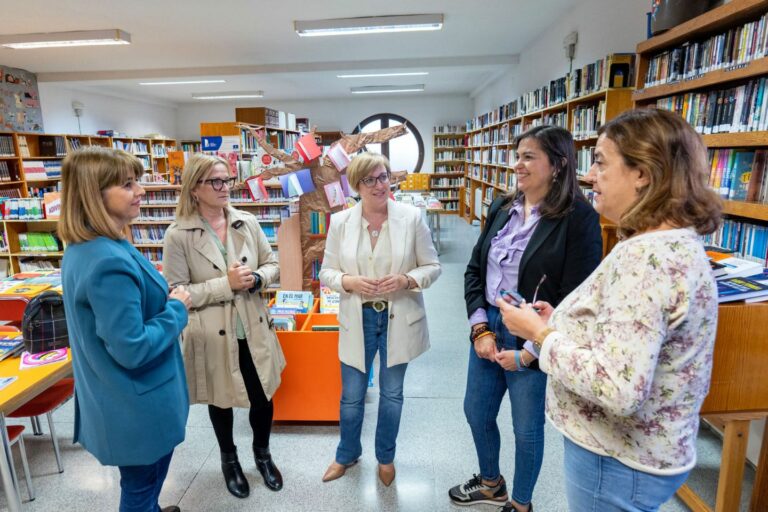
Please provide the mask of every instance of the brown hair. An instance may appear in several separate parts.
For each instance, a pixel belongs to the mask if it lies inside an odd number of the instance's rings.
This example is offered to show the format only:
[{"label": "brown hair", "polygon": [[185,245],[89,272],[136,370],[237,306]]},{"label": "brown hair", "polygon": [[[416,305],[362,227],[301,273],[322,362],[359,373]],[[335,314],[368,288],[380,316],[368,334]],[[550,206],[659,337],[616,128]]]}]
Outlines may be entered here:
[{"label": "brown hair", "polygon": [[123,184],[126,180],[132,177],[138,179],[145,171],[139,159],[125,151],[102,147],[88,146],[70,153],[62,162],[62,207],[57,229],[60,238],[66,243],[84,242],[102,236],[116,240],[124,236],[108,213],[102,198],[102,191],[112,186]]},{"label": "brown hair", "polygon": [[698,133],[678,115],[671,112],[654,108],[644,108],[626,111],[599,129],[599,135],[603,135],[615,143],[626,165],[640,170],[648,176],[649,184],[639,191],[639,198],[622,214],[618,227],[619,236],[625,237],[657,227],[665,222],[677,227],[692,227],[700,234],[713,233],[721,222],[722,200],[708,185],[708,170],[706,149]]},{"label": "brown hair", "polygon": [[179,200],[176,211],[176,219],[191,217],[198,214],[198,205],[196,200],[192,197],[192,192],[199,182],[204,179],[211,171],[215,165],[220,164],[224,165],[230,175],[232,174],[229,162],[223,158],[214,155],[200,154],[194,154],[187,162],[182,173],[182,183]]},{"label": "brown hair", "polygon": [[[563,128],[555,126],[545,125],[532,128],[516,137],[514,143],[517,148],[524,139],[534,139],[547,156],[550,163],[554,168],[553,180],[547,193],[539,206],[539,214],[545,218],[556,218],[561,217],[569,213],[575,200],[586,200],[579,186],[576,171],[577,161],[574,143],[571,133]],[[511,206],[513,200],[524,194],[516,189],[507,196],[511,199],[506,205]]]},{"label": "brown hair", "polygon": [[350,186],[353,190],[358,191],[358,187],[361,180],[365,178],[379,166],[383,166],[386,170],[388,174],[391,174],[390,163],[386,156],[377,153],[363,152],[354,157],[351,161],[346,171],[348,182]]}]

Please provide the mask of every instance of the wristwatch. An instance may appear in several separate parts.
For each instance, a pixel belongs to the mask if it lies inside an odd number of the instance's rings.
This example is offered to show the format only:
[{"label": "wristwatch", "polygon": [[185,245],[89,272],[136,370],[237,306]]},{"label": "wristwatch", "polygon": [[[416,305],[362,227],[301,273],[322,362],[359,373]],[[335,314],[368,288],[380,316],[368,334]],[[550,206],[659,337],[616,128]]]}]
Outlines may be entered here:
[{"label": "wristwatch", "polygon": [[548,335],[555,331],[555,329],[551,327],[546,327],[541,331],[531,340],[538,353],[540,353],[542,348],[542,344]]}]

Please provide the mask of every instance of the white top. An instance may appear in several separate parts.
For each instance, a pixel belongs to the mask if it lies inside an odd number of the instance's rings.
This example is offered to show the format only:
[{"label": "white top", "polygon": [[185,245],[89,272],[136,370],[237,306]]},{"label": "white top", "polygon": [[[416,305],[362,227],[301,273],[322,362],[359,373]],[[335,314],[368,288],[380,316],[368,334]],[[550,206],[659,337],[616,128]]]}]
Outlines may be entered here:
[{"label": "white top", "polygon": [[550,326],[557,329],[544,340],[540,356],[540,368],[549,374],[546,408],[548,419],[570,440],[595,453],[612,457],[637,470],[660,475],[676,475],[690,470],[696,463],[695,445],[699,423],[699,411],[709,389],[718,310],[716,285],[701,242],[693,230],[676,229],[638,235],[618,244],[595,271],[557,307],[550,319]]},{"label": "white top", "polygon": [[[368,230],[369,222],[362,216],[361,230],[361,234],[358,245],[358,263],[362,276],[375,279],[381,278],[389,274],[392,266],[392,257],[391,244],[389,234],[388,223],[385,219],[381,227],[375,248],[372,249],[372,238]],[[377,300],[385,301],[389,298],[383,296],[370,297],[367,296],[362,299],[367,302]]]}]

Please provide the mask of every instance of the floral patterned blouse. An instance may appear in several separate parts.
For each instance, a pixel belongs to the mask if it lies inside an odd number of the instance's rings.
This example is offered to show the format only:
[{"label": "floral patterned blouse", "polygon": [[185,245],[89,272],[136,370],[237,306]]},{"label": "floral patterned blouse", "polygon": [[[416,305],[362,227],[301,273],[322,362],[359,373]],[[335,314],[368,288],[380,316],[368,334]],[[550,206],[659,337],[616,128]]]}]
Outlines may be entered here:
[{"label": "floral patterned blouse", "polygon": [[541,369],[549,375],[546,406],[547,416],[557,429],[575,443],[595,453],[612,457],[637,470],[660,475],[680,474],[692,469],[696,461],[695,445],[699,423],[698,413],[709,388],[718,309],[716,286],[702,245],[693,229],[677,229],[641,234],[619,243],[589,278],[563,300],[550,318],[549,325],[557,330],[544,340],[540,357]]}]

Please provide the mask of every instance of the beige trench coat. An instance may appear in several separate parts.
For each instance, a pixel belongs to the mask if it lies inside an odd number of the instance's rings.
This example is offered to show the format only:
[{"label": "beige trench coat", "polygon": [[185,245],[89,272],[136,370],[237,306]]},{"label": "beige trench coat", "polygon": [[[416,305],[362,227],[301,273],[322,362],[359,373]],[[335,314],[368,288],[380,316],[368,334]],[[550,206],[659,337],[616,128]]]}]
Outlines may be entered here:
[{"label": "beige trench coat", "polygon": [[229,261],[225,262],[215,242],[206,230],[200,217],[180,219],[170,225],[165,235],[163,254],[163,272],[170,286],[185,285],[191,294],[192,306],[189,313],[189,322],[182,336],[182,349],[191,403],[212,404],[221,408],[238,407],[249,407],[250,403],[239,366],[238,343],[236,333],[236,311],[243,322],[250,352],[266,397],[270,400],[281,383],[281,373],[285,365],[285,359],[265,307],[259,293],[250,293],[246,290],[235,292],[230,288],[226,271],[235,260],[249,266],[260,275],[263,287],[278,280],[279,266],[266,237],[254,215],[228,207],[228,224],[227,240],[234,249],[228,256]]},{"label": "beige trench coat", "polygon": [[[388,205],[388,222],[392,255],[391,274],[406,274],[416,282],[416,288],[396,292],[390,295],[387,340],[387,367],[411,361],[429,349],[429,336],[422,291],[430,286],[441,274],[441,266],[431,238],[431,234],[418,208],[389,200]],[[332,289],[340,293],[340,303],[338,319],[340,325],[339,342],[339,357],[342,362],[365,373],[365,360],[362,306],[362,299],[359,294],[346,292],[341,284],[343,275],[357,276],[361,274],[357,250],[362,227],[362,202],[352,208],[333,214],[327,237],[320,279]]]}]

